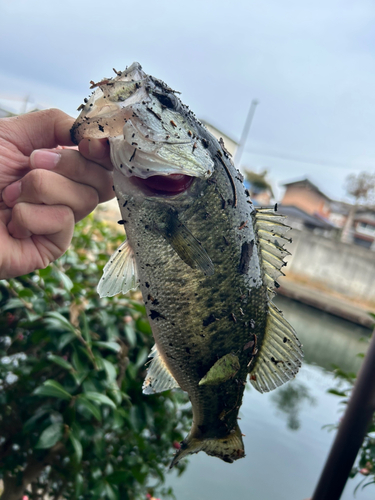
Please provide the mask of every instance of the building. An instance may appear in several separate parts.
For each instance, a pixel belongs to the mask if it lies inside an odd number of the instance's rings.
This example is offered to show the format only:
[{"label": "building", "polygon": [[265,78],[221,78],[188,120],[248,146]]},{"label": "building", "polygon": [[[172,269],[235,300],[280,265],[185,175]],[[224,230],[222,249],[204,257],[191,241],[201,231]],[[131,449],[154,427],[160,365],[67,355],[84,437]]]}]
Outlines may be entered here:
[{"label": "building", "polygon": [[287,188],[281,201],[282,205],[294,206],[299,208],[308,214],[328,220],[331,212],[331,204],[332,200],[315,186],[312,182],[307,179],[297,181],[288,183],[282,185]]},{"label": "building", "polygon": [[224,133],[208,122],[204,120],[200,119],[202,123],[214,137],[218,140],[223,139],[225,147],[233,158],[235,154],[238,146],[238,144],[235,140]]},{"label": "building", "polygon": [[352,232],[352,241],[356,244],[375,251],[375,210],[371,210],[367,208],[358,208],[354,217]]}]

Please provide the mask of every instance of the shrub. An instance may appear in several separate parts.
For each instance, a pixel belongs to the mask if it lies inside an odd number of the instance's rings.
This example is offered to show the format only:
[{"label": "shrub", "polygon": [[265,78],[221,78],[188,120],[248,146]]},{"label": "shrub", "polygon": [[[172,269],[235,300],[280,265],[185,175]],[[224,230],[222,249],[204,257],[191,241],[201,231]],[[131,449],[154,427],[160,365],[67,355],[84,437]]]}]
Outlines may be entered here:
[{"label": "shrub", "polygon": [[147,357],[153,342],[151,332],[139,294],[100,299],[96,292],[96,286],[108,257],[124,237],[91,216],[77,225],[72,245],[65,255],[46,269],[15,279],[0,282],[0,474],[4,484],[3,500],[19,500],[25,493],[33,500],[44,498],[45,494],[54,499],[143,499],[149,494],[174,495],[162,488],[165,470],[173,451],[173,443],[182,439],[188,427],[189,413],[178,405],[185,396],[170,391],[156,396],[144,396],[141,391]]}]

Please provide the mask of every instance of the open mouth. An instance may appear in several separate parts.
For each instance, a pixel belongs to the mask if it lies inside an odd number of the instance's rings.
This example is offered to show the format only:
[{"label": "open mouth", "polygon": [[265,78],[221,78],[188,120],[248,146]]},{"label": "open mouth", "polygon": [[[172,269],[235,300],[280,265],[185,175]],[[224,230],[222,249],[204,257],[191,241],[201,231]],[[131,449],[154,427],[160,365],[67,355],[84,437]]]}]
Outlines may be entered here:
[{"label": "open mouth", "polygon": [[192,183],[195,177],[179,174],[171,174],[169,175],[157,175],[151,176],[145,179],[137,178],[137,183],[139,183],[150,191],[151,191],[158,195],[170,195],[168,196],[176,195],[183,192],[187,190]]}]

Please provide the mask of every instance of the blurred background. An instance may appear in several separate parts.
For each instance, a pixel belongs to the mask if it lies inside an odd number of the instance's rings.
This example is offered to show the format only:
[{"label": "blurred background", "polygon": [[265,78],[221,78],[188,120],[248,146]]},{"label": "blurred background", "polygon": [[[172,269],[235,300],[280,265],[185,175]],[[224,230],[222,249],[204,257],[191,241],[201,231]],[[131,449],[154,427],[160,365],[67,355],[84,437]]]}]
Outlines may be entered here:
[{"label": "blurred background", "polygon": [[[217,137],[222,137],[243,173],[255,205],[271,206],[277,202],[293,228],[291,252],[278,303],[305,346],[306,362],[297,380],[267,396],[246,392],[241,418],[248,457],[231,466],[203,454],[191,457],[184,475],[167,474],[167,486],[173,486],[177,500],[236,497],[299,500],[311,495],[334,435],[321,427],[338,421],[342,407],[336,393],[343,398],[353,379],[346,374],[357,372],[367,341],[374,319],[367,313],[375,311],[375,150],[374,131],[375,109],[375,6],[372,0],[318,0],[301,2],[296,0],[196,1],[106,1],[0,0],[0,118],[55,106],[76,117],[78,107],[89,94],[89,82],[112,76],[112,68],[122,70],[134,61],[140,62],[145,72],[159,78],[182,93],[181,98]],[[358,467],[356,478],[348,483],[343,499],[352,499],[355,485],[368,474]],[[374,488],[358,489],[358,500],[374,499]],[[341,373],[343,388],[335,390],[337,370]],[[107,210],[106,217],[116,221],[113,204]],[[251,128],[243,135],[246,119]]]}]

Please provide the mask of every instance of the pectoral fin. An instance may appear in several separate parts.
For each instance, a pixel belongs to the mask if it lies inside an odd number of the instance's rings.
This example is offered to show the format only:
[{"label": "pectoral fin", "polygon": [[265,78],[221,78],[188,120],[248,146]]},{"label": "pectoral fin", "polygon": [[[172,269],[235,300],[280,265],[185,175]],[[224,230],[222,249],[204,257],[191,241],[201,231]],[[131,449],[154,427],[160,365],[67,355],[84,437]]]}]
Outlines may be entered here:
[{"label": "pectoral fin", "polygon": [[103,274],[98,284],[97,291],[100,297],[109,297],[120,293],[124,294],[131,290],[135,290],[138,286],[139,281],[138,274],[133,251],[127,239],[113,254],[103,270]]},{"label": "pectoral fin", "polygon": [[222,383],[234,377],[240,368],[239,360],[237,356],[231,353],[224,356],[217,361],[200,381],[198,385],[217,385]]},{"label": "pectoral fin", "polygon": [[214,266],[210,258],[200,242],[198,241],[185,225],[179,220],[175,213],[169,215],[168,222],[162,233],[165,238],[183,261],[189,266],[194,269],[198,269],[207,275],[214,275]]}]

